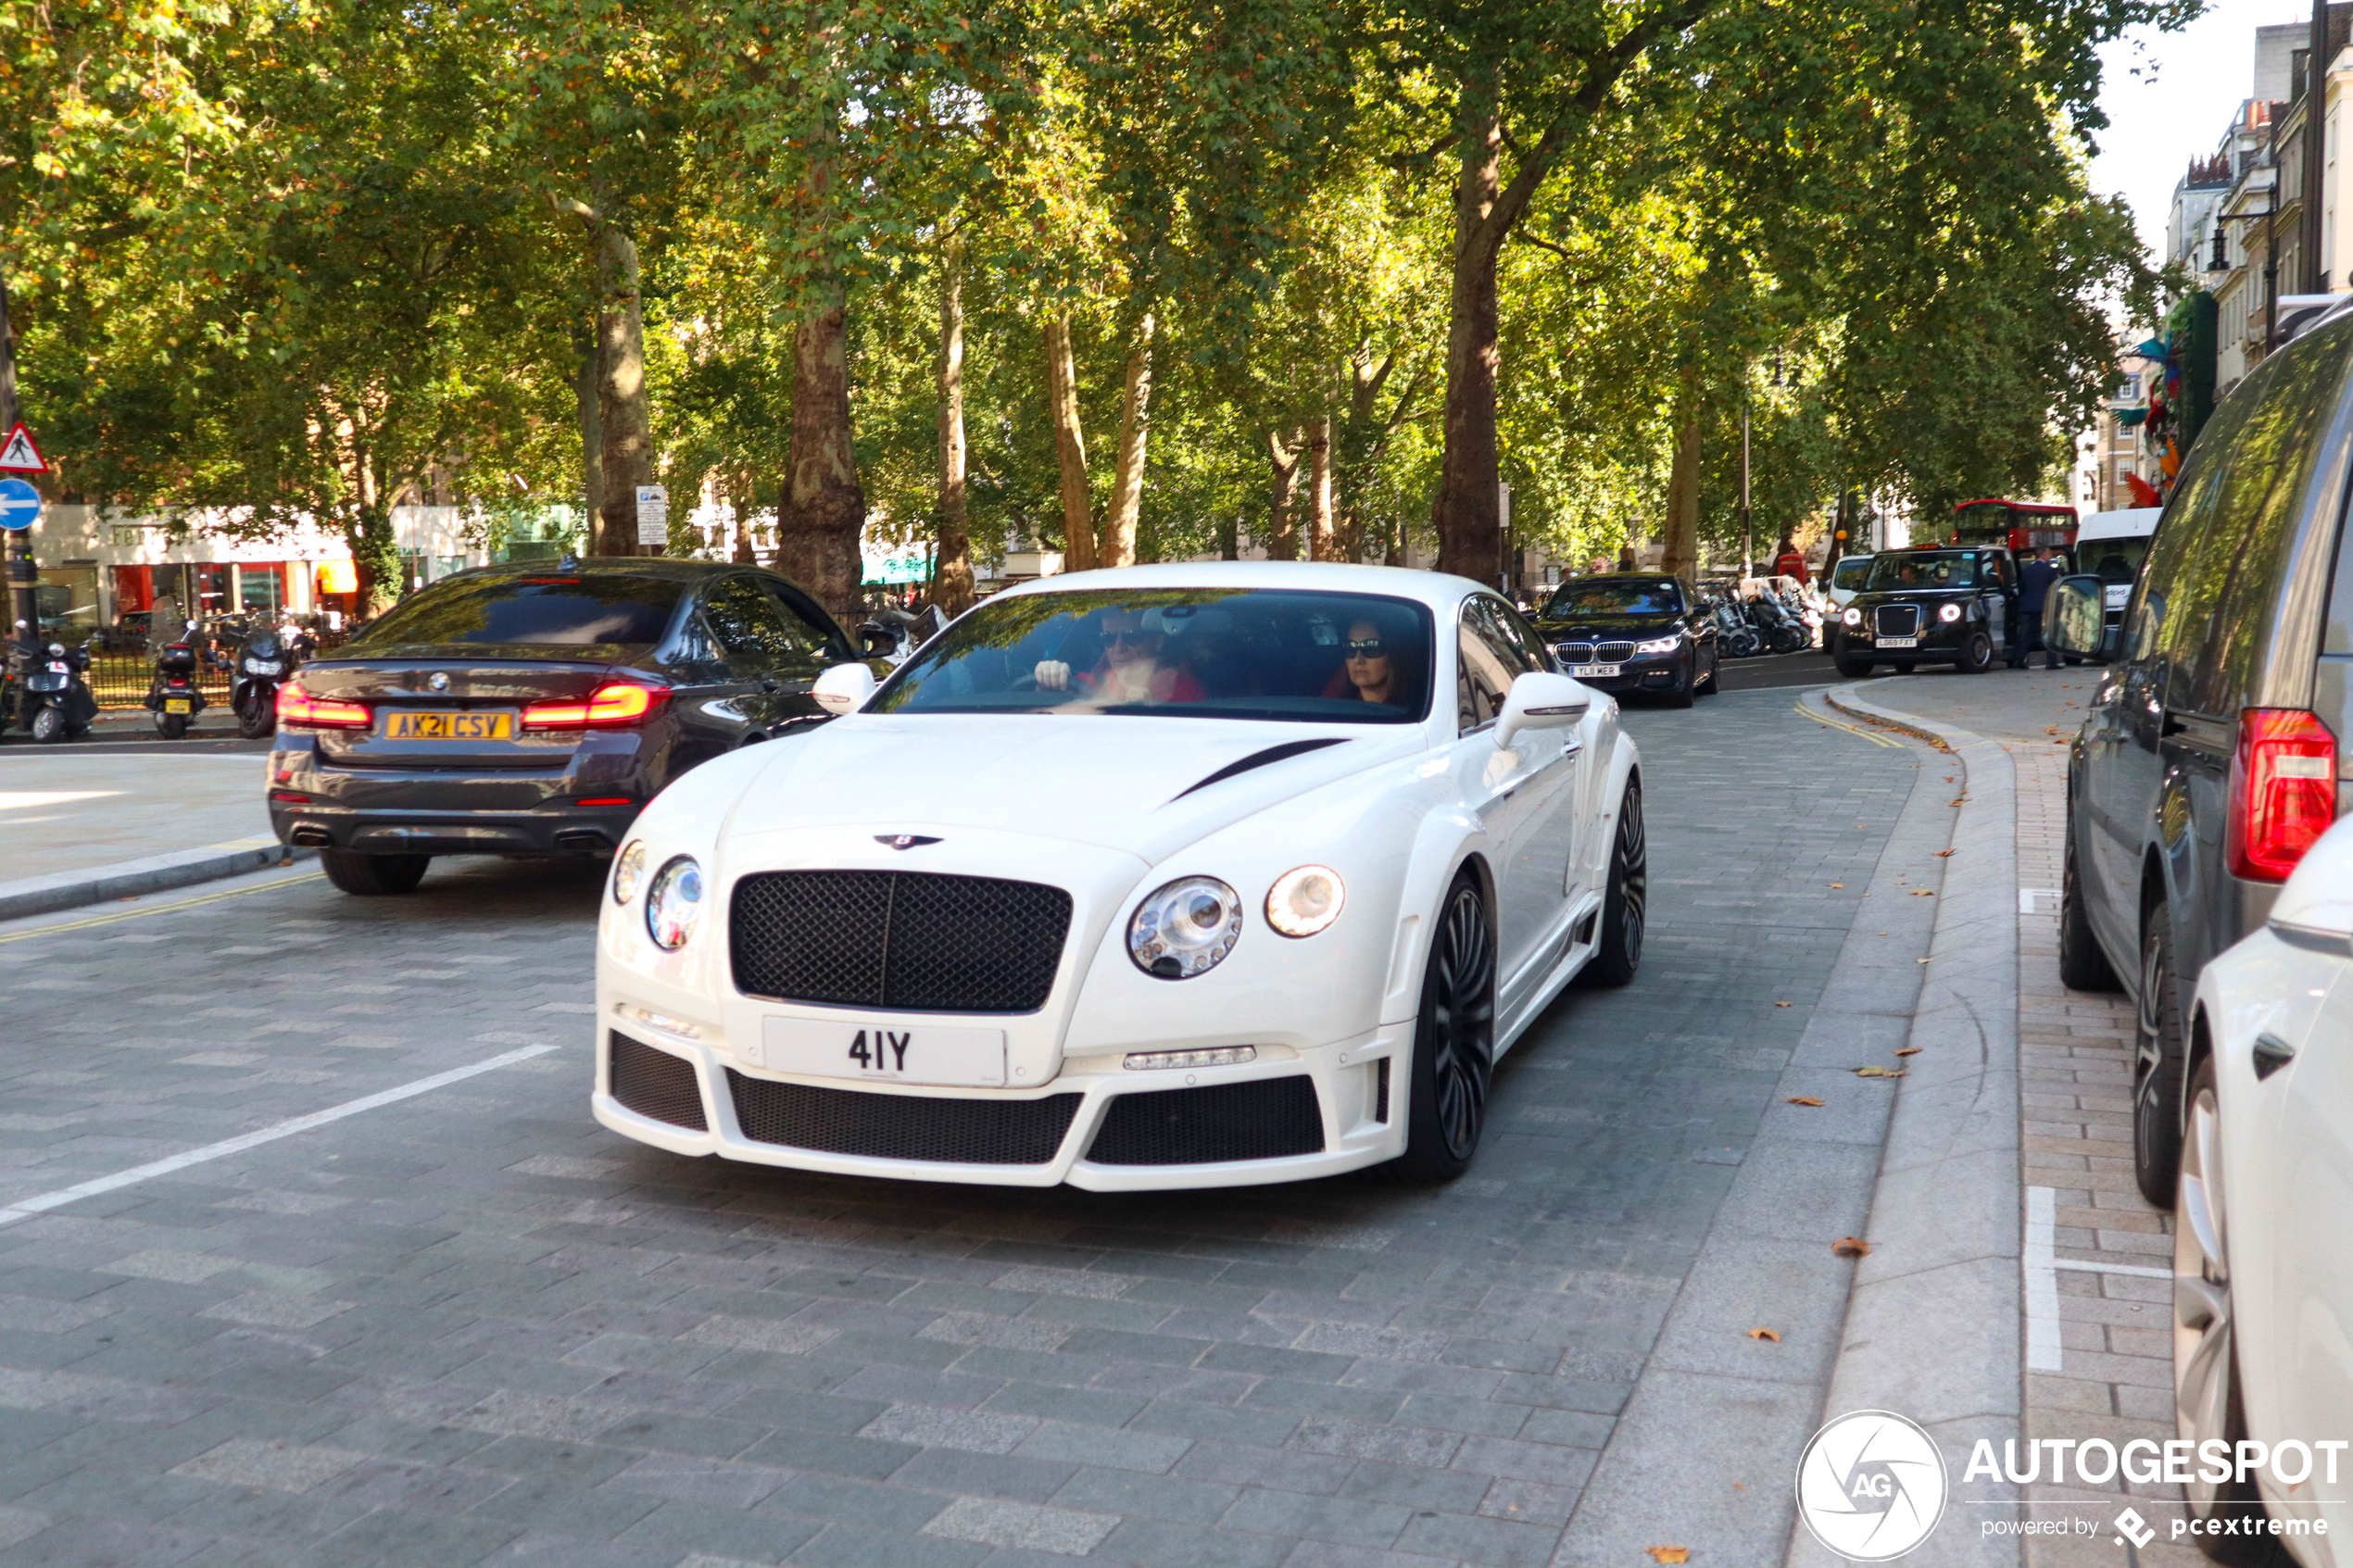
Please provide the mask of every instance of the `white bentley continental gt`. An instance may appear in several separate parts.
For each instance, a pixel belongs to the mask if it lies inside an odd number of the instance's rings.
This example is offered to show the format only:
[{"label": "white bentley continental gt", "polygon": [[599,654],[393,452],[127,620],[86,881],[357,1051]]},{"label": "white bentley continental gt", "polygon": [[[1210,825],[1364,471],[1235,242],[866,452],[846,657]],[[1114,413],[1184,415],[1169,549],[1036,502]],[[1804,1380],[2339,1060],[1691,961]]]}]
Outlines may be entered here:
[{"label": "white bentley continental gt", "polygon": [[1480,1138],[1494,1061],[1574,976],[1623,985],[1640,960],[1647,887],[1638,756],[1611,699],[1558,672],[1530,626],[1503,599],[1463,578],[1371,566],[1208,562],[1092,572],[1030,583],[989,599],[942,631],[879,686],[862,663],[826,670],[815,694],[839,718],[799,738],[744,749],[683,776],[648,807],[614,863],[598,935],[596,1116],[607,1127],[675,1153],[900,1179],[1129,1190],[1290,1182],[1387,1163],[1402,1177],[1444,1181],[1466,1170]]}]

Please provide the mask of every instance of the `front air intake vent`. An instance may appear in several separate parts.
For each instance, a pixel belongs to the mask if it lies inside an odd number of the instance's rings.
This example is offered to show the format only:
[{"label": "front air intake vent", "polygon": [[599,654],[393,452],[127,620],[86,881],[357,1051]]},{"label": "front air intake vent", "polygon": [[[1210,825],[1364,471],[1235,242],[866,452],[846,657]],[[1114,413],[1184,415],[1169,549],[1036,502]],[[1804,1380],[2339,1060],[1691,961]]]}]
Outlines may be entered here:
[{"label": "front air intake vent", "polygon": [[625,1108],[641,1115],[698,1133],[708,1129],[696,1068],[687,1060],[613,1031],[608,1036],[608,1075],[610,1094]]},{"label": "front air intake vent", "polygon": [[936,1162],[1014,1165],[1041,1165],[1054,1159],[1084,1097],[1075,1092],[1020,1101],[921,1097],[840,1089],[750,1078],[729,1069],[727,1076],[738,1123],[745,1135],[759,1142],[834,1154]]},{"label": "front air intake vent", "polygon": [[1026,1012],[1038,1010],[1048,999],[1074,909],[1071,896],[1061,888],[1020,881],[931,873],[869,871],[794,871],[746,875],[735,886],[730,917],[731,959],[736,985],[747,995],[817,1004],[959,1012]]},{"label": "front air intake vent", "polygon": [[1087,1158],[1097,1164],[1137,1166],[1201,1164],[1279,1158],[1321,1152],[1326,1146],[1319,1106],[1312,1080],[1303,1074],[1210,1086],[1122,1094],[1114,1098]]}]

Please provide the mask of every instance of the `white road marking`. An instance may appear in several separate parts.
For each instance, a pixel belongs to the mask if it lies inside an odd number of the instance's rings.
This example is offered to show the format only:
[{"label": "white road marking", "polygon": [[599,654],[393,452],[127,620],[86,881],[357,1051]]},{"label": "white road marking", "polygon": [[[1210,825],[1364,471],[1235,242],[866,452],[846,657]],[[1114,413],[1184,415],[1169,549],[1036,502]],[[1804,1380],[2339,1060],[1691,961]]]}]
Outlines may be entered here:
[{"label": "white road marking", "polygon": [[2172,1269],[2088,1261],[2054,1259],[2051,1265],[2056,1269],[2168,1280],[2175,1278],[2175,1273]]},{"label": "white road marking", "polygon": [[17,791],[0,792],[0,811],[12,811],[94,799],[117,797],[126,792],[108,790],[88,791]]},{"label": "white road marking", "polygon": [[2025,1363],[2029,1371],[2057,1373],[2063,1370],[2062,1343],[2055,1257],[2055,1188],[2032,1185],[2026,1188],[2026,1210],[2021,1260],[2026,1322]]},{"label": "white road marking", "polygon": [[2037,912],[2036,902],[2037,898],[2047,898],[2056,903],[2062,897],[2060,890],[2020,887],[2019,891],[2019,913],[2030,915]]},{"label": "white road marking", "polygon": [[82,1198],[96,1196],[266,1144],[556,1050],[554,1045],[536,1045],[415,1081],[221,1141],[60,1189],[25,1198],[0,1210],[0,1228]]}]

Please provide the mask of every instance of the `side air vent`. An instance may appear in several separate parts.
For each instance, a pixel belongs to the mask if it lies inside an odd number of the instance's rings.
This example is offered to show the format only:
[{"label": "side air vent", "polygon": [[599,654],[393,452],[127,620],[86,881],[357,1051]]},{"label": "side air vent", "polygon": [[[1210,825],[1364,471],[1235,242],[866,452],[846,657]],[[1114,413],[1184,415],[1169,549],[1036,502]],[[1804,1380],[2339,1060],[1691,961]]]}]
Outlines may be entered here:
[{"label": "side air vent", "polygon": [[1200,780],[1172,799],[1177,799],[1242,773],[1285,759],[1326,747],[1345,743],[1346,737],[1328,737],[1288,742],[1267,747],[1234,761]]}]

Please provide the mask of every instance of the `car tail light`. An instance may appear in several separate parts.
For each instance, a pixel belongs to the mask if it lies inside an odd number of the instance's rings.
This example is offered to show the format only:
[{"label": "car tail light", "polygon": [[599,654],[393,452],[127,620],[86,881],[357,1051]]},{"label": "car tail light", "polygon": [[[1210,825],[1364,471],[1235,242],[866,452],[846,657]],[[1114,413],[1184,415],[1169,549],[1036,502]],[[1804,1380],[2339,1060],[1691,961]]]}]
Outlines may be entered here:
[{"label": "car tail light", "polygon": [[340,728],[367,728],[371,722],[371,710],[363,703],[313,697],[297,683],[290,683],[279,688],[277,712],[280,723]]},{"label": "car tail light", "polygon": [[2328,829],[2335,815],[2336,743],[2333,734],[2309,711],[2250,708],[2243,711],[2230,783],[2226,847],[2230,873],[2245,879],[2275,883],[2286,880],[2307,848]]},{"label": "car tail light", "polygon": [[310,802],[310,797],[303,793],[283,790],[272,790],[269,797],[271,802],[281,804],[307,804]]},{"label": "car tail light", "polygon": [[524,729],[548,729],[627,726],[640,722],[670,696],[670,688],[618,681],[601,685],[585,701],[532,703],[523,709],[521,721]]}]

